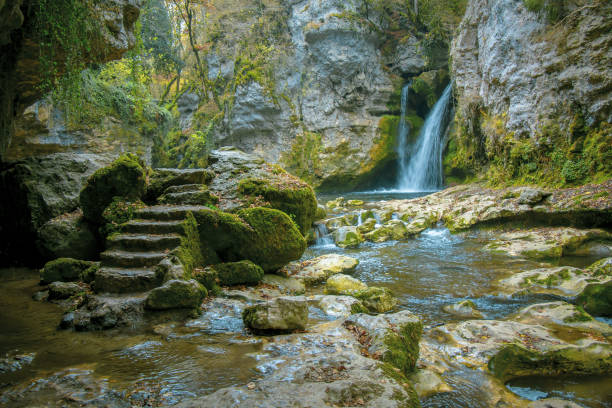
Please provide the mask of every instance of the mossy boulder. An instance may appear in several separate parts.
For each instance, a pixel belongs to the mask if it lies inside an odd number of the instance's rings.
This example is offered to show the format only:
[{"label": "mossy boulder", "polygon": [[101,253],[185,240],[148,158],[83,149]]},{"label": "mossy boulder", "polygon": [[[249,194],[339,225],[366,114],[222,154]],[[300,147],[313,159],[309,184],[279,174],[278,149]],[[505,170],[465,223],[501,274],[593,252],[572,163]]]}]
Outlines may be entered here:
[{"label": "mossy boulder", "polygon": [[83,293],[87,290],[78,284],[73,282],[54,282],[49,285],[49,293],[48,300],[56,300],[67,299],[80,293]]},{"label": "mossy boulder", "polygon": [[98,170],[90,176],[80,193],[79,200],[85,218],[95,223],[100,224],[104,221],[102,215],[107,206],[112,202],[115,197],[123,198],[129,201],[136,201],[140,199],[145,192],[146,184],[146,174],[145,169],[136,156],[131,154],[125,154],[117,159],[110,165]]},{"label": "mossy boulder", "polygon": [[260,282],[264,275],[263,269],[259,266],[248,260],[242,260],[244,261],[217,264],[212,267],[217,273],[220,285],[232,286],[242,284],[256,284]]},{"label": "mossy boulder", "polygon": [[325,293],[329,295],[353,295],[353,294],[364,290],[368,288],[366,284],[357,279],[345,274],[337,274],[330,277],[327,281],[325,287]]},{"label": "mossy boulder", "polygon": [[193,269],[192,277],[200,283],[209,291],[214,291],[219,288],[219,277],[217,272],[214,268],[210,267],[199,269]]},{"label": "mossy boulder", "polygon": [[41,253],[49,259],[64,257],[89,260],[97,257],[100,251],[100,247],[96,233],[96,226],[84,220],[80,211],[74,211],[74,212],[61,215],[46,222],[38,231],[38,238],[36,242],[37,246]]},{"label": "mossy boulder", "polygon": [[368,288],[354,293],[351,295],[358,299],[359,299],[366,309],[371,313],[386,313],[395,309],[399,303],[398,299],[394,297],[392,293],[389,289],[380,287],[368,287]]},{"label": "mossy boulder", "polygon": [[164,310],[182,308],[198,308],[201,304],[203,298],[207,296],[207,290],[195,280],[184,281],[186,280],[170,280],[163,285],[152,290],[147,297],[145,303],[146,308],[152,310]]},{"label": "mossy boulder", "polygon": [[268,302],[248,307],[244,310],[242,315],[244,323],[246,326],[257,331],[282,331],[284,332],[305,329],[308,319],[308,302],[287,297],[280,297]]},{"label": "mossy boulder", "polygon": [[357,230],[363,235],[367,234],[373,231],[376,227],[376,220],[373,218],[367,218],[362,224],[357,227]]},{"label": "mossy boulder", "polygon": [[443,308],[444,311],[452,315],[462,318],[482,319],[483,315],[477,308],[475,304],[470,300],[465,300],[449,305],[445,305]]},{"label": "mossy boulder", "polygon": [[222,260],[227,262],[249,260],[262,267],[264,271],[276,271],[288,263],[301,257],[306,248],[306,242],[297,226],[287,214],[279,210],[261,207],[240,210],[235,214],[226,213],[212,210],[203,210],[194,214],[197,221],[201,241],[214,250]]},{"label": "mossy boulder", "polygon": [[149,181],[144,198],[146,202],[153,202],[165,192],[169,187],[176,186],[199,184],[206,185],[214,178],[214,173],[206,169],[164,169],[162,168],[153,170],[149,177]]},{"label": "mossy boulder", "polygon": [[272,208],[280,210],[286,213],[295,221],[303,235],[306,235],[316,217],[318,205],[314,191],[309,185],[279,169],[278,173],[274,179],[254,178],[247,178],[240,181],[238,185],[238,191],[242,196],[254,199],[260,197]]},{"label": "mossy boulder", "polygon": [[497,377],[504,382],[513,378],[533,375],[554,376],[567,374],[578,375],[606,375],[612,373],[612,349],[611,345],[593,344],[584,347],[568,346],[544,352],[528,349],[521,345],[509,344],[503,348],[491,358],[488,364],[489,370]]},{"label": "mossy boulder", "polygon": [[321,205],[318,205],[316,210],[315,215],[314,221],[325,219],[327,215],[327,212],[325,207]]},{"label": "mossy boulder", "polygon": [[608,317],[612,316],[612,280],[605,283],[597,283],[589,284],[576,299],[576,303],[584,308],[589,313],[596,316],[606,316]]},{"label": "mossy boulder", "polygon": [[333,234],[334,242],[335,240],[336,245],[342,248],[354,248],[359,246],[364,240],[356,227],[349,226],[345,226],[337,229]]},{"label": "mossy boulder", "polygon": [[95,262],[79,260],[71,258],[59,258],[55,260],[47,262],[41,270],[40,274],[41,284],[47,284],[58,281],[66,282],[79,280],[81,277],[83,272],[87,270],[95,264]]}]

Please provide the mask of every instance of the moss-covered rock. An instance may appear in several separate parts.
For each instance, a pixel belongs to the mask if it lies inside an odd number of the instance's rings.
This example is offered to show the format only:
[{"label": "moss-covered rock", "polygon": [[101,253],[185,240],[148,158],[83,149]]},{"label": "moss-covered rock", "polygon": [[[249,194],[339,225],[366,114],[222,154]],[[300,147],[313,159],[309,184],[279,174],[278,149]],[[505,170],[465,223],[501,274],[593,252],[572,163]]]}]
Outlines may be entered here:
[{"label": "moss-covered rock", "polygon": [[389,289],[380,287],[367,287],[369,288],[355,292],[351,295],[360,300],[370,313],[386,313],[395,309],[399,303],[398,299],[394,297],[392,293]]},{"label": "moss-covered rock", "polygon": [[337,274],[332,276],[327,280],[325,288],[325,293],[331,295],[353,295],[353,294],[364,290],[368,288],[367,285],[359,280],[348,275],[341,274]]},{"label": "moss-covered rock", "polygon": [[417,319],[414,321],[407,322],[397,327],[391,328],[384,337],[384,341],[387,351],[383,356],[383,361],[387,362],[398,368],[405,374],[411,373],[415,370],[417,361],[419,357],[419,343],[422,333],[422,323]]},{"label": "moss-covered rock", "polygon": [[612,349],[609,345],[593,344],[586,347],[564,347],[544,352],[528,349],[523,346],[515,344],[509,344],[503,348],[491,358],[488,364],[489,370],[497,377],[504,381],[518,377],[535,375],[556,376],[565,374],[580,375],[606,375],[612,373]]},{"label": "moss-covered rock", "polygon": [[295,223],[283,211],[267,208],[258,207],[241,210],[234,214],[211,210],[202,210],[195,214],[198,226],[201,241],[214,249],[223,261],[234,261],[249,260],[262,267],[266,271],[275,271],[293,260],[299,259],[306,248],[306,242]]},{"label": "moss-covered rock", "polygon": [[304,330],[308,321],[308,303],[305,301],[293,299],[289,297],[281,297],[265,303],[249,307],[244,310],[242,315],[245,326],[258,331],[285,331]]},{"label": "moss-covered rock", "polygon": [[333,232],[333,237],[336,245],[342,248],[354,248],[358,246],[363,242],[363,238],[357,229],[357,227],[349,226],[339,228]]},{"label": "moss-covered rock", "polygon": [[205,185],[209,183],[215,177],[212,171],[204,169],[156,169],[149,175],[149,182],[144,199],[148,203],[152,203],[166,191],[170,187],[174,186],[198,184]]},{"label": "moss-covered rock", "polygon": [[145,170],[137,157],[131,154],[125,154],[116,160],[110,165],[98,170],[89,177],[85,185],[81,191],[79,198],[84,217],[92,222],[100,224],[104,221],[102,215],[107,206],[111,203],[114,197],[120,197],[130,201],[135,201],[141,198],[145,191],[146,183]]},{"label": "moss-covered rock", "polygon": [[100,268],[100,264],[98,262],[94,262],[91,266],[84,270],[83,270],[79,276],[79,280],[80,280],[86,283],[91,283],[95,280],[95,276],[97,272]]},{"label": "moss-covered rock", "polygon": [[596,316],[612,316],[612,280],[605,283],[595,283],[588,285],[576,299],[576,303],[584,308],[589,313]]},{"label": "moss-covered rock", "polygon": [[50,259],[65,257],[90,260],[96,258],[100,251],[100,247],[97,237],[95,226],[83,219],[81,211],[74,211],[74,212],[61,215],[48,221],[38,231],[38,239],[36,243],[41,253]]},{"label": "moss-covered rock", "polygon": [[304,236],[307,232],[315,219],[318,204],[313,189],[307,184],[298,179],[286,174],[285,177],[279,177],[273,180],[269,180],[261,178],[247,178],[240,181],[238,185],[238,190],[242,195],[255,198],[260,197],[269,204],[271,208],[277,209],[286,213],[295,221]]},{"label": "moss-covered rock", "polygon": [[211,267],[204,268],[200,268],[196,269],[192,272],[192,277],[200,283],[209,291],[215,291],[219,290],[219,279],[217,271]]},{"label": "moss-covered rock", "polygon": [[145,303],[145,308],[153,310],[163,310],[181,308],[199,308],[203,298],[207,296],[207,290],[195,280],[183,281],[185,280],[170,280],[163,285],[152,290],[147,297]]},{"label": "moss-covered rock", "polygon": [[362,224],[357,227],[357,229],[363,236],[367,238],[365,235],[371,232],[375,229],[376,225],[376,220],[373,218],[367,218]]},{"label": "moss-covered rock", "polygon": [[95,264],[94,262],[80,260],[69,258],[59,258],[55,260],[47,262],[40,272],[41,284],[47,284],[52,282],[61,281],[65,282],[70,281],[75,281],[80,279],[83,272]]},{"label": "moss-covered rock", "polygon": [[470,300],[464,300],[453,304],[444,306],[443,310],[448,313],[461,318],[465,318],[482,319],[483,315],[477,308],[475,304]]},{"label": "moss-covered rock", "polygon": [[248,260],[242,260],[244,261],[217,264],[212,267],[217,273],[220,285],[232,286],[242,284],[256,284],[260,282],[264,275],[263,269],[259,266]]},{"label": "moss-covered rock", "polygon": [[376,242],[376,243],[385,242],[391,240],[393,234],[391,229],[385,226],[380,227],[376,228],[371,231],[367,233],[363,236],[367,241]]},{"label": "moss-covered rock", "polygon": [[327,212],[324,206],[320,205],[318,205],[316,210],[315,215],[314,221],[325,219],[327,215]]}]

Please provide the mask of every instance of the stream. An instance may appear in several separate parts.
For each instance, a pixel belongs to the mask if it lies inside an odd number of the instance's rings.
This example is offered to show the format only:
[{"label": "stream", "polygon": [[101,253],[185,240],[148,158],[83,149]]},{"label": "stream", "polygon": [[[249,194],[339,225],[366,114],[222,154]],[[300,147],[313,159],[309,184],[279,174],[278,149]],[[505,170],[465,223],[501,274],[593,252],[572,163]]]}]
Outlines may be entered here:
[{"label": "stream", "polygon": [[[64,372],[86,376],[98,385],[90,391],[94,395],[102,382],[107,387],[128,392],[138,387],[158,396],[167,404],[175,403],[185,398],[208,394],[222,387],[247,383],[260,377],[265,367],[258,367],[258,354],[265,339],[249,336],[243,331],[239,315],[216,316],[211,325],[199,318],[178,320],[176,314],[161,314],[143,327],[118,329],[102,332],[73,332],[56,329],[62,313],[56,305],[33,300],[32,295],[39,290],[37,271],[26,269],[0,269],[0,356],[10,353],[36,353],[32,363],[17,371],[0,374],[0,405],[22,407],[43,404],[49,396],[43,392],[29,393],[26,399],[16,398],[14,389],[23,389],[34,379],[44,379],[55,373]],[[442,306],[471,298],[488,319],[502,318],[529,304],[545,301],[542,297],[526,297],[515,299],[495,296],[494,281],[511,273],[541,267],[541,263],[496,255],[480,250],[493,237],[486,233],[474,232],[453,235],[439,225],[405,242],[364,243],[357,249],[343,250],[332,245],[310,246],[302,258],[309,259],[326,253],[340,253],[357,258],[360,262],[354,276],[368,284],[390,287],[400,300],[402,308],[418,314],[427,328],[457,320],[442,310]],[[573,400],[587,407],[612,407],[612,378],[565,378],[523,378],[507,384],[509,389],[524,398],[533,400],[549,396]],[[462,368],[444,375],[444,379],[454,388],[453,392],[435,395],[422,401],[424,407],[486,407],[480,386],[483,372]],[[377,200],[415,197],[384,192],[371,192],[344,196],[352,199]],[[582,267],[590,265],[592,258],[562,259],[561,264]],[[332,197],[319,197],[322,203]]]}]

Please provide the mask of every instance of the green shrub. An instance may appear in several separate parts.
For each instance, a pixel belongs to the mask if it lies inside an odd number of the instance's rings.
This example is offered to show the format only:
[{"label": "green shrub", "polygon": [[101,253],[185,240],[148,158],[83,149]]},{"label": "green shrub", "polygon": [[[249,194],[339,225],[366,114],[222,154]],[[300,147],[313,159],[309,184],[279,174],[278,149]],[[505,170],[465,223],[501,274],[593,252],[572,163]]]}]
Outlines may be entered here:
[{"label": "green shrub", "polygon": [[583,180],[587,176],[588,172],[588,167],[585,161],[581,159],[576,160],[567,160],[564,165],[561,171],[563,177],[566,183],[575,183]]}]

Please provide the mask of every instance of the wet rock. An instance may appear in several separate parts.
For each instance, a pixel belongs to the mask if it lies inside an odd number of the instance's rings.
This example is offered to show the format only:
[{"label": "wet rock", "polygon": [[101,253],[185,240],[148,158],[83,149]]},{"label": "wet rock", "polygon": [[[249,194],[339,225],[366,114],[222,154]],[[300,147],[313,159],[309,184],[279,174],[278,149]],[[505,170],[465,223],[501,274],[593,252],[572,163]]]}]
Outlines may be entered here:
[{"label": "wet rock", "polygon": [[588,312],[596,316],[612,316],[612,280],[605,283],[596,283],[590,284],[580,293],[576,299],[576,303],[584,308]]},{"label": "wet rock", "polygon": [[80,293],[85,293],[86,289],[80,285],[76,283],[68,282],[54,282],[49,285],[49,291],[48,300],[56,300],[67,299]]},{"label": "wet rock", "polygon": [[390,230],[391,234],[391,238],[394,240],[400,240],[404,238],[408,235],[408,231],[406,225],[402,221],[398,220],[391,220],[383,225]]},{"label": "wet rock", "polygon": [[556,267],[554,268],[541,268],[515,274],[507,278],[500,280],[497,284],[503,292],[512,294],[519,293],[535,293],[550,294],[566,296],[575,296],[581,293],[588,284],[594,281],[599,282],[604,282],[612,279],[612,276],[600,275],[596,276],[588,270],[583,270],[572,267]]},{"label": "wet rock", "polygon": [[394,211],[390,210],[381,209],[377,209],[373,211],[375,217],[379,223],[383,224],[389,221],[393,218],[393,215]]},{"label": "wet rock", "polygon": [[454,390],[446,383],[445,383],[439,375],[433,371],[428,369],[419,369],[409,377],[413,384],[416,392],[420,398],[425,398],[437,394],[447,392],[451,392]]},{"label": "wet rock", "polygon": [[391,365],[363,356],[358,351],[361,347],[354,335],[342,326],[341,320],[314,326],[306,333],[276,336],[265,343],[262,352],[258,357],[259,362],[258,369],[264,378],[248,384],[221,389],[212,394],[189,401],[182,402],[176,407],[228,407],[244,405],[253,405],[262,407],[277,408],[289,406],[299,408],[314,407],[341,406],[412,407],[418,406],[418,399],[409,381]]},{"label": "wet rock", "polygon": [[523,204],[534,205],[540,202],[545,198],[549,197],[552,193],[543,190],[532,188],[525,188],[520,192],[520,196],[518,198],[518,204]]},{"label": "wet rock", "polygon": [[262,284],[269,285],[278,288],[282,292],[292,295],[301,295],[305,293],[305,286],[304,281],[295,278],[269,274],[263,275]]},{"label": "wet rock", "polygon": [[461,318],[472,318],[479,319],[483,318],[483,314],[477,309],[475,304],[470,300],[466,300],[453,304],[444,306],[443,310],[448,313]]},{"label": "wet rock", "polygon": [[[510,232],[501,234],[495,242],[486,246],[486,249],[496,252],[503,253],[513,256],[518,256],[541,260],[554,260],[564,256],[584,256],[593,255],[608,256],[612,254],[612,234],[600,229],[580,230],[573,228],[538,228],[525,231]],[[600,244],[593,248],[592,243]]]},{"label": "wet rock", "polygon": [[346,317],[354,313],[358,313],[366,310],[359,300],[351,296],[321,295],[316,295],[314,299],[316,306],[320,308],[326,315],[334,317]]},{"label": "wet rock", "polygon": [[314,219],[313,221],[317,221],[325,219],[327,216],[327,212],[325,206],[318,204]]},{"label": "wet rock", "polygon": [[149,182],[145,196],[146,202],[153,202],[171,187],[190,185],[195,185],[204,186],[210,183],[215,175],[211,170],[205,169],[170,169],[158,168],[153,171],[149,178]]},{"label": "wet rock", "polygon": [[362,224],[357,227],[359,233],[362,234],[367,240],[367,235],[365,234],[372,232],[375,228],[377,224],[376,220],[373,218],[367,218]]},{"label": "wet rock", "polygon": [[308,302],[301,300],[297,300],[287,297],[281,297],[262,304],[251,306],[245,309],[243,313],[243,320],[246,326],[252,329],[263,331],[288,331],[301,330],[305,329],[308,319]]},{"label": "wet rock", "polygon": [[554,398],[545,398],[529,403],[526,408],[585,408],[583,406],[571,401]]},{"label": "wet rock", "polygon": [[519,204],[518,199],[524,187],[515,187],[504,189],[494,189],[484,188],[480,185],[463,185],[449,188],[427,196],[409,200],[391,200],[382,204],[381,208],[400,214],[403,220],[409,222],[412,217],[428,220],[430,226],[442,220],[451,232],[461,231],[481,225],[506,225],[513,226],[517,224],[534,225],[564,225],[582,228],[604,227],[612,222],[612,195],[607,194],[612,188],[612,179],[599,184],[554,190],[549,197],[533,206],[525,204]]},{"label": "wet rock", "polygon": [[368,354],[389,363],[398,368],[406,375],[414,371],[419,355],[419,343],[422,332],[422,325],[419,318],[408,310],[395,313],[373,316],[366,314],[356,314],[349,317],[345,320],[344,325],[355,334],[363,347],[367,349]]},{"label": "wet rock", "polygon": [[363,200],[359,200],[355,199],[353,200],[348,200],[346,204],[351,207],[360,207],[364,205],[365,204]]},{"label": "wet rock", "polygon": [[325,293],[332,295],[352,295],[356,293],[364,290],[369,287],[364,283],[359,280],[348,275],[341,274],[337,274],[330,277],[327,281],[325,287]]},{"label": "wet rock", "polygon": [[63,257],[90,260],[96,258],[100,251],[99,244],[96,236],[95,227],[84,220],[80,211],[64,214],[54,218],[45,223],[38,231],[38,236],[37,245],[41,253],[50,259]]},{"label": "wet rock", "polygon": [[363,238],[357,229],[357,227],[349,226],[345,226],[347,227],[342,227],[334,231],[333,235],[336,245],[342,248],[354,248],[359,246],[363,242]]},{"label": "wet rock", "polygon": [[82,304],[73,312],[67,312],[63,317],[59,327],[64,329],[73,328],[79,331],[104,330],[116,327],[127,326],[135,326],[141,322],[144,312],[144,306],[146,294],[138,295],[86,295]]},{"label": "wet rock", "polygon": [[20,370],[26,366],[31,364],[35,357],[37,353],[19,354],[15,352],[8,353],[4,358],[0,358],[0,374],[8,373]]},{"label": "wet rock", "polygon": [[407,234],[411,235],[415,235],[420,233],[435,224],[435,219],[431,217],[425,216],[419,216],[409,219],[407,227],[406,225]]},{"label": "wet rock", "polygon": [[359,263],[357,259],[342,255],[336,254],[327,254],[302,262],[293,262],[281,269],[278,273],[287,276],[293,277],[304,282],[305,285],[310,286],[324,282],[330,277],[336,274],[344,274],[353,272]]},{"label": "wet rock", "polygon": [[593,344],[577,347],[570,345],[562,346],[543,351],[516,344],[502,346],[500,351],[491,358],[488,365],[490,371],[498,378],[504,381],[514,378],[534,375],[551,376],[567,374],[582,375],[606,375],[612,373],[612,349],[610,345]]},{"label": "wet rock", "polygon": [[387,241],[392,239],[392,232],[390,228],[383,226],[376,228],[372,231],[364,235],[364,238],[369,241],[378,243]]},{"label": "wet rock", "polygon": [[68,281],[75,281],[81,279],[82,273],[92,266],[94,262],[80,260],[69,258],[60,258],[46,263],[42,269],[40,274],[41,280],[41,284],[46,284],[59,281],[65,282]]},{"label": "wet rock", "polygon": [[183,280],[170,280],[163,285],[152,290],[148,295],[145,302],[145,308],[153,310],[163,310],[179,308],[199,308],[203,299],[207,294],[206,289],[194,280],[185,281]]},{"label": "wet rock", "polygon": [[191,328],[195,327],[200,328],[209,334],[232,333],[242,333],[245,328],[242,317],[242,312],[248,305],[244,300],[219,297],[215,297],[208,302],[204,302],[202,314],[196,319],[188,321],[185,325]]},{"label": "wet rock", "polygon": [[342,227],[346,226],[350,226],[351,224],[348,219],[344,216],[340,216],[342,217],[336,217],[326,220],[325,225],[328,230],[332,232]]},{"label": "wet rock", "polygon": [[369,313],[386,313],[395,309],[399,305],[399,300],[393,296],[392,292],[388,288],[374,287],[368,287],[367,289],[354,293],[353,296],[360,300],[363,305]]},{"label": "wet rock", "polygon": [[345,198],[343,197],[337,197],[337,198],[333,200],[327,201],[325,205],[326,207],[327,208],[331,210],[336,209],[339,207],[343,207],[345,203]]},{"label": "wet rock", "polygon": [[581,308],[568,303],[559,301],[532,305],[523,308],[510,318],[514,321],[529,324],[537,324],[550,327],[563,327],[574,328],[582,330],[586,333],[599,333],[607,337],[612,336],[612,327],[605,323],[596,320]]}]

